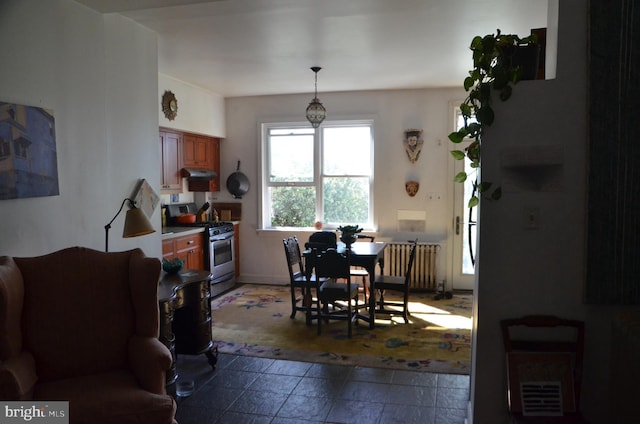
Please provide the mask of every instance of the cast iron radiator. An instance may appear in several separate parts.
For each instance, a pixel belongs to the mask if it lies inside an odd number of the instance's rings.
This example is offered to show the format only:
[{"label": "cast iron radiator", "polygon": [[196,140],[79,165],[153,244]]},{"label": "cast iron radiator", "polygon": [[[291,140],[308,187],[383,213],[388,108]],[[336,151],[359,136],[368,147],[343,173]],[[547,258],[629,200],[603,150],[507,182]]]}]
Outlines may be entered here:
[{"label": "cast iron radiator", "polygon": [[[441,246],[439,244],[427,243],[418,243],[410,281],[410,289],[415,290],[437,290],[437,283],[436,279],[437,275],[437,262],[438,252]],[[412,243],[408,242],[388,242],[384,254],[384,272],[386,275],[399,276],[404,276],[407,270]]]}]

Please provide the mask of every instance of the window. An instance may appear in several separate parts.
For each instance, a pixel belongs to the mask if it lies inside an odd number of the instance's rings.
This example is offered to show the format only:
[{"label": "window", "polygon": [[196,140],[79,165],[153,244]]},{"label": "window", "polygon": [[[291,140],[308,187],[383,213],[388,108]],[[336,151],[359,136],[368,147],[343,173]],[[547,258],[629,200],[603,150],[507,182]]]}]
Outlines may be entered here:
[{"label": "window", "polygon": [[319,128],[315,130],[306,124],[263,124],[262,201],[262,228],[311,228],[317,220],[326,228],[333,228],[343,224],[356,225],[372,229],[373,137],[373,121],[362,121],[326,122]]}]

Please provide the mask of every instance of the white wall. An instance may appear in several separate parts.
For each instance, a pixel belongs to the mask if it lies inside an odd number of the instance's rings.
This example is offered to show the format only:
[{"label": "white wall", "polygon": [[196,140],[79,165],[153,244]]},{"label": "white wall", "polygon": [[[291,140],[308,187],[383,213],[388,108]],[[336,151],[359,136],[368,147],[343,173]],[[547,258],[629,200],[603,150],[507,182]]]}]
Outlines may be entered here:
[{"label": "white wall", "polygon": [[[533,314],[551,314],[573,319],[585,320],[587,345],[584,372],[582,408],[590,422],[607,422],[607,387],[608,383],[611,317],[615,309],[582,304],[585,259],[588,134],[587,115],[588,110],[587,3],[580,0],[559,1],[558,51],[556,80],[523,82],[515,88],[513,98],[496,108],[496,122],[484,138],[483,172],[487,180],[505,183],[507,172],[501,165],[501,153],[514,146],[543,145],[563,149],[562,189],[555,191],[510,190],[499,202],[482,202],[480,224],[479,269],[477,274],[474,352],[472,379],[473,421],[480,424],[506,422],[506,382],[505,361],[499,324],[501,319]],[[539,229],[525,230],[525,208],[539,208]]]},{"label": "white wall", "polygon": [[[145,178],[159,193],[160,175],[160,148],[157,131],[157,56],[156,37],[154,33],[117,15],[103,15],[69,0],[6,0],[0,3],[0,38],[12,41],[4,43],[4,59],[0,71],[0,101],[54,109],[60,192],[59,196],[0,200],[0,255],[28,256],[48,253],[57,249],[78,245],[104,251],[104,226],[116,213],[123,199],[132,194],[138,179]],[[124,250],[140,246],[148,256],[161,256],[159,207],[151,219],[158,233],[126,240],[121,237],[124,220],[124,212],[114,223],[110,233],[110,250]]]},{"label": "white wall", "polygon": [[218,137],[224,138],[226,134],[224,105],[224,98],[217,94],[185,82],[160,73],[158,77],[158,99],[161,99],[165,91],[169,90],[176,96],[178,107],[177,115],[174,120],[167,120],[158,103],[158,117],[160,126],[169,128]]},{"label": "white wall", "polygon": [[[328,120],[374,117],[375,157],[374,191],[375,215],[379,237],[405,241],[416,236],[423,242],[441,242],[445,244],[451,227],[451,198],[447,195],[453,173],[449,168],[450,151],[453,147],[447,137],[450,131],[449,101],[463,99],[464,89],[444,89],[360,92],[356,93],[319,93],[319,97],[327,109]],[[255,282],[288,282],[286,263],[283,259],[282,239],[288,235],[281,232],[258,232],[259,205],[259,151],[260,133],[259,122],[305,122],[304,111],[313,95],[305,95],[267,96],[226,99],[227,137],[223,144],[221,169],[223,181],[235,170],[237,160],[241,160],[241,169],[251,181],[251,190],[242,198],[243,212],[241,227],[241,280]],[[398,209],[427,210],[427,230],[423,233],[397,233],[396,214]],[[410,128],[423,129],[424,146],[419,159],[415,164],[410,164],[403,147],[404,131]],[[406,193],[404,183],[409,180],[417,180],[421,184],[417,195],[411,198]],[[233,201],[227,192],[211,195],[213,201]],[[437,193],[441,195],[439,200],[427,200],[427,193]],[[308,234],[296,232],[300,239],[306,241]]]}]

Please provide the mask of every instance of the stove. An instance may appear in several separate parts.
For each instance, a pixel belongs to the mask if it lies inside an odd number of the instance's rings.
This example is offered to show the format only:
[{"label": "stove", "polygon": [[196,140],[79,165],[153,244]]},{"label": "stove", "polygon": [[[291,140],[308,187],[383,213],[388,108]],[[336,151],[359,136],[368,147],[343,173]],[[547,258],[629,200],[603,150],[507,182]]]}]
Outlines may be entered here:
[{"label": "stove", "polygon": [[167,226],[180,227],[200,227],[204,228],[204,258],[205,268],[211,272],[211,296],[215,296],[233,287],[235,283],[235,261],[234,238],[234,224],[230,222],[202,221],[185,224],[176,222],[176,217],[180,215],[188,213],[197,215],[198,209],[195,203],[184,203],[167,205],[165,213],[167,221]]}]

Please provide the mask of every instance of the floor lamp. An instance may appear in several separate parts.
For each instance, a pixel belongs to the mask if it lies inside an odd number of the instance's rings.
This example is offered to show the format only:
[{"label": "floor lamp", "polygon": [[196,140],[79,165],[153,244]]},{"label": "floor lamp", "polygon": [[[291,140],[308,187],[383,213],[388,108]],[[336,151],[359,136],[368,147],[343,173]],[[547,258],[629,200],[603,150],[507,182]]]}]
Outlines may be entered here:
[{"label": "floor lamp", "polygon": [[136,207],[135,201],[129,198],[125,198],[122,203],[119,210],[110,222],[105,225],[105,252],[108,252],[108,236],[111,225],[121,212],[127,200],[130,208],[126,214],[123,232],[123,238],[128,238],[140,236],[155,232],[155,230],[147,218],[142,209]]}]

